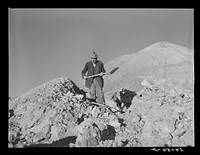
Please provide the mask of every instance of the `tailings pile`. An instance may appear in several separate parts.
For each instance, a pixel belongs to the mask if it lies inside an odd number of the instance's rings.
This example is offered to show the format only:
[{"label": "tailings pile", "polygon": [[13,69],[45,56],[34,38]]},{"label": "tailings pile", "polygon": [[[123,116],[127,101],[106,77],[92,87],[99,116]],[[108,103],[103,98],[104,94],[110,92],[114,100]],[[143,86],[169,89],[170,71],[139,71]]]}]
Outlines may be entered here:
[{"label": "tailings pile", "polygon": [[[106,100],[106,106],[101,106],[87,98],[86,92],[78,88],[73,81],[67,78],[63,77],[43,84],[27,93],[19,97],[9,101],[9,122],[8,133],[9,131],[8,144],[9,147],[37,147],[41,146],[54,147],[122,147],[165,146],[194,146],[194,97],[192,93],[179,90],[173,87],[163,86],[157,86],[145,87],[142,91],[138,92],[121,90],[114,93],[113,97]],[[126,95],[127,92],[131,95]]]}]

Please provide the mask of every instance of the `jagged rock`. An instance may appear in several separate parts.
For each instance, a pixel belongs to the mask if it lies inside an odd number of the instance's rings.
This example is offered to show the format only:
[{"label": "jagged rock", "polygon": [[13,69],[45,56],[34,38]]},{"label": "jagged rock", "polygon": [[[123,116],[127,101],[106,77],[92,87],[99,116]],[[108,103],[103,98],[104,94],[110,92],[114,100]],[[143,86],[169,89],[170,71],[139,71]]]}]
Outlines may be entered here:
[{"label": "jagged rock", "polygon": [[118,121],[118,119],[114,119],[116,120],[111,120],[109,123],[109,125],[113,126],[115,128],[121,127],[119,126],[121,125]]},{"label": "jagged rock", "polygon": [[51,125],[51,138],[53,141],[57,141],[59,138],[58,137],[58,133],[57,128],[54,124],[52,127]]},{"label": "jagged rock", "polygon": [[99,108],[98,108],[95,106],[92,110],[91,115],[92,113],[92,117],[96,118],[99,114],[100,112]]}]

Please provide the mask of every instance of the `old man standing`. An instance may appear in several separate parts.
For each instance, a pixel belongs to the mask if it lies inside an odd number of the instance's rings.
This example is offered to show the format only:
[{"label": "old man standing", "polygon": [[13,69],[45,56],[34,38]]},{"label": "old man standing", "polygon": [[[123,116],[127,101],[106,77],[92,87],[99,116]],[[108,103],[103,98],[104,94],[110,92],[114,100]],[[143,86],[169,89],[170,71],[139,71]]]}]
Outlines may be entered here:
[{"label": "old man standing", "polygon": [[[82,75],[82,79],[85,79],[85,87],[89,88],[90,98],[94,100],[99,103],[103,104],[104,102],[104,96],[103,89],[104,83],[103,76],[105,72],[106,72],[104,68],[104,64],[100,61],[98,60],[98,56],[96,52],[93,51],[90,57],[91,60],[87,62],[86,63],[81,73]],[[93,75],[95,75],[98,74],[98,76],[94,77],[87,78],[87,77]],[[85,75],[86,73],[87,71],[87,75]]]}]

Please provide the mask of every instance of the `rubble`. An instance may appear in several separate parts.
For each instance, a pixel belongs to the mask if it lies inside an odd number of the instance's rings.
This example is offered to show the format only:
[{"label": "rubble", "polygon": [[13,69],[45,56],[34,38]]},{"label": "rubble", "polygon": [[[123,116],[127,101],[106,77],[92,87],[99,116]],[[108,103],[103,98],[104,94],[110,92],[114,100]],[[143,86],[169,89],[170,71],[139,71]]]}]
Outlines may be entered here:
[{"label": "rubble", "polygon": [[[173,146],[194,146],[194,96],[191,92],[180,90],[172,86],[146,85],[142,91],[136,92],[133,90],[122,89],[115,93],[110,99],[106,98],[105,106],[100,106],[91,102],[87,97],[86,92],[78,88],[73,81],[64,77],[46,83],[19,97],[9,101],[9,114],[10,112],[8,119],[8,147],[35,147],[40,146],[55,147],[126,147]],[[122,105],[119,109],[117,101]]]},{"label": "rubble", "polygon": [[95,123],[95,122],[90,119],[87,119],[82,122],[82,123],[77,126],[79,133],[78,131],[78,135],[77,137],[75,146],[86,147],[90,147],[98,145],[99,142],[101,137],[100,135],[100,131],[96,124]]}]

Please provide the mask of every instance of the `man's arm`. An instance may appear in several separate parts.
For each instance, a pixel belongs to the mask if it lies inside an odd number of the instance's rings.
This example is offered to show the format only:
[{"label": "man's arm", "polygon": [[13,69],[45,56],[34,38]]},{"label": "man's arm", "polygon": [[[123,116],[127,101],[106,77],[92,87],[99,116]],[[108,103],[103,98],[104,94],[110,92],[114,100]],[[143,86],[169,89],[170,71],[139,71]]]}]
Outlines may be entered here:
[{"label": "man's arm", "polygon": [[85,75],[85,74],[88,70],[88,66],[87,63],[86,63],[81,73],[82,77],[83,80]]},{"label": "man's arm", "polygon": [[106,72],[104,66],[103,62],[102,65],[102,67],[101,72],[105,73]]}]

